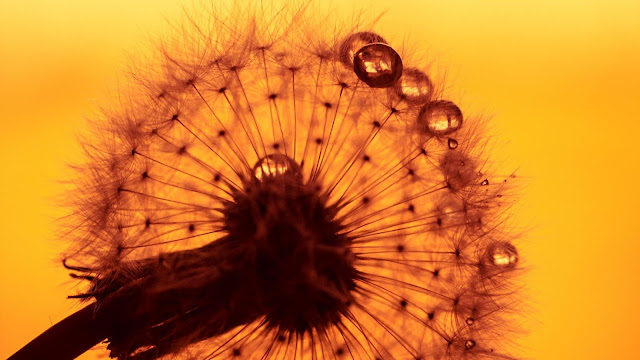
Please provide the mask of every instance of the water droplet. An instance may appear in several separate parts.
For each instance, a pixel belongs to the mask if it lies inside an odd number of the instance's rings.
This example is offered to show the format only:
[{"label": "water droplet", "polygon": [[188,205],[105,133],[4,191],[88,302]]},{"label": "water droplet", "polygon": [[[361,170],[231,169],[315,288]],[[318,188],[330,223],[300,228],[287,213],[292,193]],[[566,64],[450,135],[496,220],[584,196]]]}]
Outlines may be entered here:
[{"label": "water droplet", "polygon": [[450,196],[450,194],[444,194],[438,199],[434,200],[434,206],[431,211],[436,221],[436,223],[433,229],[446,229],[459,224],[464,221],[463,216],[464,218],[463,203],[458,198]]},{"label": "water droplet", "polygon": [[485,186],[489,184],[489,183],[488,179],[484,179],[481,183],[480,185]]},{"label": "water droplet", "polygon": [[354,56],[360,49],[366,45],[374,43],[381,43],[386,44],[386,40],[379,35],[372,32],[359,32],[351,35],[344,39],[338,50],[338,56],[340,61],[349,69],[353,69],[354,63]]},{"label": "water droplet", "polygon": [[418,116],[418,124],[422,127],[424,131],[437,136],[447,135],[456,131],[461,127],[463,120],[463,116],[461,110],[453,102],[445,100],[437,100],[426,104],[422,107]]},{"label": "water droplet", "polygon": [[466,322],[466,324],[470,325],[474,324],[475,320],[474,318],[470,317],[468,318],[467,318],[465,322]]},{"label": "water droplet", "polygon": [[465,348],[468,349],[468,350],[473,348],[474,346],[475,348],[476,342],[473,340],[470,339],[465,341]]},{"label": "water droplet", "polygon": [[445,180],[451,191],[458,191],[472,184],[476,184],[477,180],[474,162],[463,153],[458,151],[447,151],[440,161],[439,166],[445,178]]},{"label": "water droplet", "polygon": [[391,47],[382,43],[375,43],[364,46],[358,51],[354,57],[354,71],[360,80],[364,82],[369,86],[373,88],[385,88],[394,86],[402,75],[403,66],[402,61],[398,53]]},{"label": "water droplet", "polygon": [[451,149],[456,149],[458,146],[458,141],[454,139],[450,138],[448,140],[448,147]]},{"label": "water droplet", "polygon": [[428,76],[423,72],[414,68],[408,68],[403,70],[402,75],[395,87],[397,95],[406,101],[412,103],[425,103],[430,100],[433,89],[432,83]]},{"label": "water droplet", "polygon": [[518,261],[518,254],[517,250],[515,246],[507,242],[497,242],[490,245],[487,250],[487,257],[489,261],[492,265],[505,268],[512,267],[516,265]]},{"label": "water droplet", "polygon": [[268,178],[286,178],[301,181],[302,176],[302,172],[299,165],[293,160],[287,156],[282,154],[270,154],[260,159],[253,168],[253,174],[256,179],[262,181]]}]

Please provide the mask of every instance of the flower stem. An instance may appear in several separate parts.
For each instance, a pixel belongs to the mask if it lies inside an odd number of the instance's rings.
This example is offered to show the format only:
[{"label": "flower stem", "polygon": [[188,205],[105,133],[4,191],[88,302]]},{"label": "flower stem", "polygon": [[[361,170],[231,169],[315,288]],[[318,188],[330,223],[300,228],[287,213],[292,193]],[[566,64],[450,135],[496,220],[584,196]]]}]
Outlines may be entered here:
[{"label": "flower stem", "polygon": [[51,327],[30,342],[10,357],[8,360],[29,360],[36,359],[65,360],[74,359],[103,340],[107,338],[107,331],[104,322],[95,316],[96,303],[92,303],[64,319]]}]

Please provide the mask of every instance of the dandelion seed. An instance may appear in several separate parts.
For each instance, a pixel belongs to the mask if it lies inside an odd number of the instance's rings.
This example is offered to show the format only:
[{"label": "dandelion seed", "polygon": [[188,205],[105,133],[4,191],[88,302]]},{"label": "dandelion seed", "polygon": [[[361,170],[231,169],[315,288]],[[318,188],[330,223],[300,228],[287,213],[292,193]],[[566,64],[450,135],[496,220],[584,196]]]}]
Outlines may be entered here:
[{"label": "dandelion seed", "polygon": [[404,65],[397,46],[370,30],[349,29],[321,39],[321,31],[310,27],[310,15],[299,9],[282,9],[247,20],[234,12],[227,17],[214,10],[201,22],[192,17],[176,41],[164,43],[158,59],[141,65],[133,77],[132,91],[120,93],[120,100],[98,120],[100,139],[86,144],[87,162],[80,168],[65,236],[71,244],[63,263],[73,278],[87,284],[84,291],[70,296],[92,303],[45,333],[10,358],[16,360],[45,356],[55,343],[57,359],[73,358],[104,339],[110,356],[121,360],[184,359],[514,359],[504,341],[517,303],[513,289],[519,268],[518,253],[504,224],[507,187],[502,178],[489,184],[486,163],[473,117],[463,118],[460,107],[447,99],[434,98],[432,79],[419,63]]}]

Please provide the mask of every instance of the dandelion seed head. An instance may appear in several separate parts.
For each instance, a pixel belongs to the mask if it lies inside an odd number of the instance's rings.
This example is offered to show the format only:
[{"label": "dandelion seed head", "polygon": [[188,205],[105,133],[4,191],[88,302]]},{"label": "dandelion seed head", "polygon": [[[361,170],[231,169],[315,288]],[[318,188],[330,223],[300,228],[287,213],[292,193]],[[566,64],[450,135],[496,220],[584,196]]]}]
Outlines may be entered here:
[{"label": "dandelion seed head", "polygon": [[162,42],[156,55],[133,67],[130,87],[96,120],[96,137],[84,144],[88,159],[79,169],[65,236],[71,242],[64,263],[87,288],[72,297],[97,301],[97,316],[109,317],[108,351],[118,359],[191,358],[312,359],[455,359],[514,358],[501,339],[513,331],[509,321],[517,301],[514,290],[520,264],[512,236],[504,224],[509,208],[509,188],[487,163],[479,120],[462,114],[462,107],[434,92],[437,86],[424,65],[408,63],[399,46],[368,28],[325,25],[311,28],[313,13],[296,7],[225,14],[213,8],[204,14],[188,16],[178,35]]}]

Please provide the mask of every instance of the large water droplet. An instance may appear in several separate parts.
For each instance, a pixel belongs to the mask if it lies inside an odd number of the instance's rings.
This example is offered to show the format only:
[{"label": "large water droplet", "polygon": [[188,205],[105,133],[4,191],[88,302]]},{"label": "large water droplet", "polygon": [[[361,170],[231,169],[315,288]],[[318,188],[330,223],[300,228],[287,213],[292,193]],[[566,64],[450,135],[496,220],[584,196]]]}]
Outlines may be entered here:
[{"label": "large water droplet", "polygon": [[467,323],[465,324],[472,325],[473,325],[475,321],[475,319],[471,317],[468,317],[465,322]]},{"label": "large water droplet", "polygon": [[451,149],[456,149],[458,146],[458,141],[454,139],[450,138],[448,140],[448,147]]},{"label": "large water droplet", "polygon": [[375,88],[385,88],[394,86],[402,75],[403,66],[402,61],[398,53],[391,47],[385,44],[379,43],[365,45],[359,50],[354,57],[354,70],[359,79],[366,83],[369,86]]},{"label": "large water droplet", "polygon": [[456,131],[462,126],[463,118],[462,112],[453,102],[446,100],[438,100],[426,104],[422,107],[418,116],[418,124],[424,131],[437,136],[447,135]]},{"label": "large water droplet", "polygon": [[253,169],[253,175],[258,180],[263,181],[269,178],[283,178],[297,181],[301,181],[302,177],[302,172],[300,166],[292,159],[282,154],[271,154],[260,159],[255,165]]},{"label": "large water droplet", "polygon": [[396,89],[396,93],[403,99],[408,102],[416,104],[425,103],[429,101],[432,95],[433,87],[432,83],[428,76],[423,72],[414,68],[408,68],[403,70],[402,75],[395,87]]},{"label": "large water droplet", "polygon": [[488,260],[492,265],[504,268],[514,267],[518,261],[518,254],[517,250],[515,246],[507,242],[497,242],[490,245],[487,250],[487,256]]},{"label": "large water droplet", "polygon": [[340,61],[349,69],[353,69],[355,54],[363,47],[369,44],[376,43],[386,43],[386,40],[376,33],[370,32],[358,32],[346,37],[341,44],[338,50],[338,56]]}]

